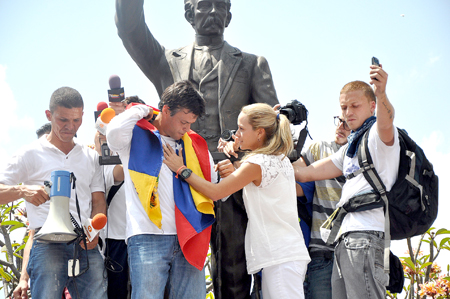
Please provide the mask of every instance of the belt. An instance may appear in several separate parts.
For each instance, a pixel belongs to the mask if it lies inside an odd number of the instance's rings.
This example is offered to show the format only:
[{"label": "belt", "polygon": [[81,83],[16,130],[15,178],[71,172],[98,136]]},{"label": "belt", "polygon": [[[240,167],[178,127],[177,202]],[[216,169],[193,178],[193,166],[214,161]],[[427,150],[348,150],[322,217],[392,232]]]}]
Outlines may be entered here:
[{"label": "belt", "polygon": [[360,230],[362,231],[350,231],[345,233],[341,235],[339,239],[341,240],[345,237],[349,235],[351,233],[364,233],[374,235],[380,238],[384,238],[384,232],[380,231],[364,230]]},{"label": "belt", "polygon": [[319,251],[311,251],[309,254],[311,258],[322,258],[332,260],[334,256],[334,252],[332,251],[327,250],[325,251],[321,250]]}]

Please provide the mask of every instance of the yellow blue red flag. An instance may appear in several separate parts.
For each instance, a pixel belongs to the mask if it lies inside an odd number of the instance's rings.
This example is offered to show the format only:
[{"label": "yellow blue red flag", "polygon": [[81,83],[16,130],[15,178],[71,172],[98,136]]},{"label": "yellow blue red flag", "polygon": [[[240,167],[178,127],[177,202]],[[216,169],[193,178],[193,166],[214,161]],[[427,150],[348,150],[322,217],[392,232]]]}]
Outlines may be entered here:
[{"label": "yellow blue red flag", "polygon": [[[174,173],[173,180],[173,186],[175,205],[175,214],[177,234],[181,248],[185,257],[190,264],[201,270],[204,265],[208,250],[211,232],[211,225],[215,222],[213,201],[192,188],[183,180],[176,178]],[[163,162],[163,152],[159,133],[154,126],[145,120],[140,120],[133,130],[133,135],[131,143],[130,157],[128,166],[130,175],[135,187],[142,205],[151,221],[160,228],[162,217],[158,193],[158,177]],[[207,143],[203,138],[191,130],[184,135],[181,141],[182,145],[185,164],[188,168],[192,169],[195,174],[211,181],[211,168]]]}]

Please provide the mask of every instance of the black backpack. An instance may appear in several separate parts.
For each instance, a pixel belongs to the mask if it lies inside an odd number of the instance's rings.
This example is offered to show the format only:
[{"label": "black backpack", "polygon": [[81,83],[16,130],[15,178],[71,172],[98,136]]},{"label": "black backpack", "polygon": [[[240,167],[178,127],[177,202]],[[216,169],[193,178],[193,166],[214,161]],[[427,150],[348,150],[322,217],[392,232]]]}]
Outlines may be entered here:
[{"label": "black backpack", "polygon": [[366,179],[378,195],[383,199],[383,194],[387,194],[390,230],[390,239],[395,240],[399,240],[423,234],[430,228],[437,216],[438,208],[438,176],[434,173],[432,165],[426,157],[423,151],[408,135],[405,130],[397,128],[399,133],[400,155],[398,177],[396,181],[389,192],[385,192],[386,189],[377,172],[374,167],[367,143],[369,130],[364,134],[358,149],[358,158],[360,170],[348,176],[347,180],[362,172]]},{"label": "black backpack", "polygon": [[[390,239],[399,240],[423,234],[430,228],[437,216],[438,208],[438,178],[433,170],[433,166],[426,157],[423,151],[408,135],[405,130],[397,128],[399,134],[400,154],[398,176],[396,181],[388,193],[375,168],[368,147],[368,139],[369,129],[364,133],[358,148],[358,160],[360,169],[345,178],[350,179],[362,173],[374,191],[355,196],[342,206],[333,224],[327,244],[333,244],[343,219],[348,212],[357,212],[381,207],[385,207],[385,238],[384,265],[385,271],[389,273],[389,267],[391,255],[390,250]],[[401,285],[395,286],[395,277],[402,276],[398,272],[396,276],[392,275],[400,270],[401,266],[391,261],[391,275],[389,287],[396,289],[401,289]]]}]

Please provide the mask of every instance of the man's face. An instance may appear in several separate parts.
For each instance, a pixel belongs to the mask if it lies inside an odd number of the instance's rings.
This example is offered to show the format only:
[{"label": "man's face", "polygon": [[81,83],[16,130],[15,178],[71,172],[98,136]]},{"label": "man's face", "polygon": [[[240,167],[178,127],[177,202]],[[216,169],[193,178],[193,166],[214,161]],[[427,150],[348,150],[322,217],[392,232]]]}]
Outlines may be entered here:
[{"label": "man's face", "polygon": [[[344,122],[340,122],[338,126],[336,127],[335,136],[335,142],[340,145],[344,145],[348,142],[347,138],[350,133],[350,129],[348,130],[347,131],[344,127]],[[342,121],[344,118],[345,117],[341,117]]]},{"label": "man's face", "polygon": [[73,138],[78,130],[82,123],[83,109],[82,107],[76,108],[67,108],[58,106],[52,114],[49,110],[46,110],[46,115],[48,120],[51,121],[52,128],[51,131],[52,137],[54,137],[61,142],[64,143],[72,142]]},{"label": "man's face", "polygon": [[229,18],[231,17],[228,12],[226,0],[193,0],[194,10],[194,15],[193,26],[197,34],[202,35],[223,35],[224,29],[228,26]]},{"label": "man's face", "polygon": [[124,103],[120,102],[109,102],[109,106],[115,111],[116,115],[120,114],[120,113],[124,112],[126,107],[125,107]]},{"label": "man's face", "polygon": [[369,101],[362,90],[357,90],[355,91],[351,91],[345,94],[340,94],[340,104],[342,115],[347,123],[348,127],[352,130],[358,129],[364,122],[368,118],[374,114],[376,103],[373,101]]},{"label": "man's face", "polygon": [[190,127],[197,119],[197,115],[184,108],[180,110],[171,117],[171,112],[168,106],[163,106],[161,118],[161,125],[159,130],[162,135],[171,137],[176,140],[181,139],[186,132],[190,131]]}]

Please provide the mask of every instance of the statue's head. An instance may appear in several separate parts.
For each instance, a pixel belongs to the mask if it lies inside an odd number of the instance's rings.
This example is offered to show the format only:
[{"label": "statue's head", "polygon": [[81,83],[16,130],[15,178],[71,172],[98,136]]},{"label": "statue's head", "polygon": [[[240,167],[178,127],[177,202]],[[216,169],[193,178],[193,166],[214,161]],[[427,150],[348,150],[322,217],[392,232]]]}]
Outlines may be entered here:
[{"label": "statue's head", "polygon": [[202,35],[221,35],[224,33],[224,29],[229,25],[231,18],[231,14],[230,10],[231,4],[231,0],[184,0],[185,8],[185,17],[187,20],[193,27],[197,34]]}]

